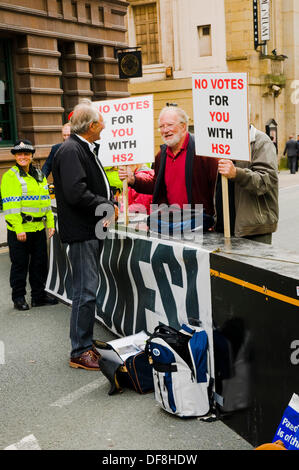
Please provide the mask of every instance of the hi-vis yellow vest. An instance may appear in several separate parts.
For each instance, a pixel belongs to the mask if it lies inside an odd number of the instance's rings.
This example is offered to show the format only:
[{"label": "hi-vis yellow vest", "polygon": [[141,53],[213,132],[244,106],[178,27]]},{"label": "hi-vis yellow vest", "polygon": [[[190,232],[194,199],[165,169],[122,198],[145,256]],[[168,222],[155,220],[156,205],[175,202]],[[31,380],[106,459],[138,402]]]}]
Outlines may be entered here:
[{"label": "hi-vis yellow vest", "polygon": [[3,211],[7,224],[7,228],[17,233],[28,232],[33,232],[42,230],[45,226],[43,221],[35,221],[22,223],[22,218],[21,213],[34,217],[46,217],[46,224],[48,228],[54,228],[54,218],[51,209],[51,201],[48,189],[48,184],[45,176],[42,182],[38,182],[31,175],[21,176],[17,166],[13,166],[10,170],[3,174],[1,184],[1,194],[3,206]]}]

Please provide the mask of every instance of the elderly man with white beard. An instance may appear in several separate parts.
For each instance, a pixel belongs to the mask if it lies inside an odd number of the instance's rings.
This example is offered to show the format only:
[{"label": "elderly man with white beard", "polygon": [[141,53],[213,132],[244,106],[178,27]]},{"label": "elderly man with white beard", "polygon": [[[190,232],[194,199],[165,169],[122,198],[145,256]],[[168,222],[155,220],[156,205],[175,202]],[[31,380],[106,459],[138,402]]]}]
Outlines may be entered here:
[{"label": "elderly man with white beard", "polygon": [[129,167],[119,169],[119,176],[121,180],[127,179],[129,185],[133,187],[138,193],[153,194],[153,204],[179,205],[182,209],[184,205],[191,205],[202,204],[206,214],[214,216],[214,205],[213,198],[217,173],[218,159],[195,155],[195,144],[193,135],[188,132],[188,116],[182,108],[175,106],[166,106],[160,113],[158,121],[159,130],[164,143],[155,158],[154,174],[133,174]]}]

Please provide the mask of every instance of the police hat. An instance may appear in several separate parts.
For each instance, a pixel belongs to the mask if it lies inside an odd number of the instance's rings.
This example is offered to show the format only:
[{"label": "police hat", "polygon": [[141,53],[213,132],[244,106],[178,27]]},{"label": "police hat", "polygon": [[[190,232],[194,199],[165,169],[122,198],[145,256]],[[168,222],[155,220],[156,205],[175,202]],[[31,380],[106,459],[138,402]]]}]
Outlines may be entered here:
[{"label": "police hat", "polygon": [[17,140],[14,145],[15,146],[11,149],[11,153],[14,155],[19,152],[28,152],[32,153],[32,156],[35,152],[35,150],[31,142],[31,141],[24,139],[20,140]]}]

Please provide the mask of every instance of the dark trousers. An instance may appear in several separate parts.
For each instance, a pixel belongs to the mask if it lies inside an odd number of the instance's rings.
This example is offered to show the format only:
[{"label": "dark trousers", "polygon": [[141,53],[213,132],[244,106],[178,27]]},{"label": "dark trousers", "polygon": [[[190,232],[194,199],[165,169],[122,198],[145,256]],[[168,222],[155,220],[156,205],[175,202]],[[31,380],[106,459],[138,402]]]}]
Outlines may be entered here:
[{"label": "dark trousers", "polygon": [[297,160],[297,156],[292,156],[290,157],[289,155],[288,160],[288,164],[290,171],[291,174],[295,174],[296,172]]},{"label": "dark trousers", "polygon": [[72,308],[70,324],[71,353],[71,357],[78,357],[84,352],[90,350],[92,346],[93,334],[93,329],[95,320],[96,304],[96,297],[99,284],[99,262],[102,246],[102,242],[98,239],[79,242],[74,242],[69,245],[69,257],[72,269]]},{"label": "dark trousers", "polygon": [[7,240],[11,262],[10,281],[10,285],[12,289],[12,300],[15,300],[26,295],[26,285],[27,275],[29,272],[29,281],[31,288],[31,298],[37,300],[41,298],[45,295],[44,289],[46,283],[48,268],[47,243],[45,230],[34,232],[27,232],[26,235],[27,238],[25,242],[18,241],[15,232],[8,230]]}]

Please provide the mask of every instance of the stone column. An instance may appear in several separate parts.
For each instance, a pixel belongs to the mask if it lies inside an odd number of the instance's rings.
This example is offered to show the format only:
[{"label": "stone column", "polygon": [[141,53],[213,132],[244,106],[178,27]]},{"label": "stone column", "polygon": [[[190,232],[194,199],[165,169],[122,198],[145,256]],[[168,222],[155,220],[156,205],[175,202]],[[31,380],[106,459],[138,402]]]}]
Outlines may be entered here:
[{"label": "stone column", "polygon": [[61,73],[58,66],[58,61],[60,54],[57,48],[57,40],[54,38],[49,38],[31,35],[26,35],[17,37],[17,46],[15,63],[17,64],[16,73],[16,91],[18,132],[19,136],[30,139],[35,145],[42,146],[53,144],[61,140],[61,129],[63,108],[61,106],[61,96],[63,92],[60,87],[60,79]]},{"label": "stone column", "polygon": [[90,72],[90,56],[88,53],[88,44],[81,42],[66,42],[62,44],[60,51],[62,55],[61,58],[62,84],[63,92],[64,92],[63,99],[66,117],[71,112],[75,105],[83,98],[92,99],[93,93],[91,90],[91,82],[92,75]]},{"label": "stone column", "polygon": [[129,96],[127,89],[127,84],[128,80],[119,80],[118,62],[114,55],[114,47],[108,46],[95,46],[90,49],[92,52],[92,64],[93,84],[94,100],[99,101],[107,99]]}]

